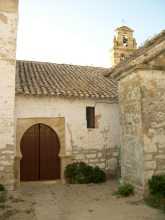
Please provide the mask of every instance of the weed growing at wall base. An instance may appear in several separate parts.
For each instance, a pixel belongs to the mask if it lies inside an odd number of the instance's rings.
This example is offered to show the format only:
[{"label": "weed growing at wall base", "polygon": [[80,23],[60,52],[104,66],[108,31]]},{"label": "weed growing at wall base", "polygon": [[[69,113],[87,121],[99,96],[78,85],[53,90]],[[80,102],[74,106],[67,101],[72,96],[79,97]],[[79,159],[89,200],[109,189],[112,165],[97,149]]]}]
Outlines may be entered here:
[{"label": "weed growing at wall base", "polygon": [[124,182],[124,183],[121,184],[114,193],[114,195],[118,195],[122,197],[127,197],[132,194],[134,193],[134,188],[132,184]]}]

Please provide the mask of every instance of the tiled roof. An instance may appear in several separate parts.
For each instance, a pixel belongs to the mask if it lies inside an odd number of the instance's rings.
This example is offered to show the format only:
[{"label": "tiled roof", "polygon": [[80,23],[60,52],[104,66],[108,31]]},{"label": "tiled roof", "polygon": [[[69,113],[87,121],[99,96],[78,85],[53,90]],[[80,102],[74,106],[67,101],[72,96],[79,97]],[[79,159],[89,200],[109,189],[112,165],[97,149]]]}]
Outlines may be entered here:
[{"label": "tiled roof", "polygon": [[108,78],[104,76],[109,70],[108,68],[104,68],[87,66],[83,66],[64,64],[45,63],[41,62],[23,61],[17,61],[16,87],[16,94],[40,96],[44,95],[55,96],[78,97],[85,97],[100,98],[102,99],[107,98],[111,98],[113,99],[117,97],[117,83],[112,78]]},{"label": "tiled roof", "polygon": [[[111,77],[117,77],[121,73],[128,70],[130,68],[131,68],[137,64],[136,62],[132,62],[134,61],[138,60],[136,59],[142,56],[145,57],[147,53],[150,54],[149,51],[153,48],[160,43],[165,40],[165,30],[164,30],[158,34],[151,39],[146,41],[143,45],[136,50],[117,65],[115,67],[111,68],[108,74]],[[160,50],[164,50],[164,48],[162,47],[160,47]],[[145,59],[142,59],[140,60],[145,61]]]}]

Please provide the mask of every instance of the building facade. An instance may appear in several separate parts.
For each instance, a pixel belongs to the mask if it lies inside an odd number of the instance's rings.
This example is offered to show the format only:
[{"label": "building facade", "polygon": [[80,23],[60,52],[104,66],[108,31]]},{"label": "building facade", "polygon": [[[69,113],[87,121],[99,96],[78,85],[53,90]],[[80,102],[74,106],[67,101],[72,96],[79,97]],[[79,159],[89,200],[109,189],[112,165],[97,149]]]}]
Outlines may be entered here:
[{"label": "building facade", "polygon": [[[15,110],[16,124],[16,141],[15,182],[19,185],[20,180],[39,180],[50,179],[53,177],[40,177],[40,172],[56,172],[52,170],[58,167],[59,176],[64,182],[64,172],[66,164],[76,161],[83,161],[94,166],[96,165],[105,170],[108,176],[115,176],[118,171],[120,138],[119,135],[119,117],[117,95],[117,83],[111,79],[107,78],[102,74],[110,69],[85,66],[80,66],[64,64],[57,64],[37,62],[21,61],[17,61],[16,84],[16,106]],[[57,136],[59,148],[57,152],[54,152],[60,162],[58,165],[52,163],[57,159],[49,157],[54,147],[49,141],[52,137],[51,135],[47,138],[49,132],[46,126],[48,126]],[[50,170],[42,171],[49,166],[47,162],[50,158]],[[45,131],[41,132],[41,127],[45,126]],[[45,152],[41,143],[44,143],[46,151]],[[33,168],[37,166],[37,171]],[[36,128],[32,126],[40,126]],[[32,160],[35,163],[32,165]],[[40,165],[43,163],[42,168]]]},{"label": "building facade", "polygon": [[133,30],[125,26],[116,29],[112,52],[112,69],[107,68],[62,64],[58,64],[24,61],[16,61],[16,45],[18,14],[18,0],[1,0],[0,9],[0,41],[3,46],[0,50],[0,107],[0,183],[4,184],[7,189],[11,190],[22,181],[60,179],[64,182],[64,172],[66,165],[74,161],[83,161],[94,166],[98,166],[106,171],[107,176],[120,176],[120,166],[122,179],[135,185],[137,189],[144,192],[147,188],[147,182],[154,174],[164,173],[165,163],[165,30],[147,42],[141,47],[136,50],[136,42],[133,36]]}]

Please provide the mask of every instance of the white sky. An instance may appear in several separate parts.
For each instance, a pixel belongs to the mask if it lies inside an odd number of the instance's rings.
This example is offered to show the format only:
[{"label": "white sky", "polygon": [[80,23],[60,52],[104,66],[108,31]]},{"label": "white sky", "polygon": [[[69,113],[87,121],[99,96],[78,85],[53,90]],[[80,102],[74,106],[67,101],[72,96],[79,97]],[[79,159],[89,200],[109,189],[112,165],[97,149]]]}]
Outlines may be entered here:
[{"label": "white sky", "polygon": [[69,63],[83,65],[90,65],[108,67],[110,66],[110,60],[109,49],[111,48],[114,35],[114,31],[117,27],[122,26],[122,19],[126,20],[125,25],[135,30],[134,35],[138,44],[139,45],[147,39],[165,28],[165,0],[99,0],[19,0],[19,22],[17,48],[17,59],[41,61],[60,63]]}]

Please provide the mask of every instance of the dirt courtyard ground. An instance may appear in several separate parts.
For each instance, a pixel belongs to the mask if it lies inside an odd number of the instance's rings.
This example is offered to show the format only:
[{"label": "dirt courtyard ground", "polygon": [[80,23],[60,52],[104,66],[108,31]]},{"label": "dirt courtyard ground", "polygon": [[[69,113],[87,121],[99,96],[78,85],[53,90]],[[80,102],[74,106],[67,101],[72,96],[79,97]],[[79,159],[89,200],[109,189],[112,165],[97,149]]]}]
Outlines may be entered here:
[{"label": "dirt courtyard ground", "polygon": [[105,183],[96,185],[97,184],[81,185],[63,185],[58,182],[38,182],[22,183],[20,188],[12,192],[8,192],[8,200],[4,203],[0,203],[0,220],[10,219],[11,220],[165,220],[165,214],[158,210],[149,207],[145,205],[143,201],[138,197],[133,196],[126,198],[117,198],[111,194],[116,188],[116,182],[111,180],[110,180]]}]

